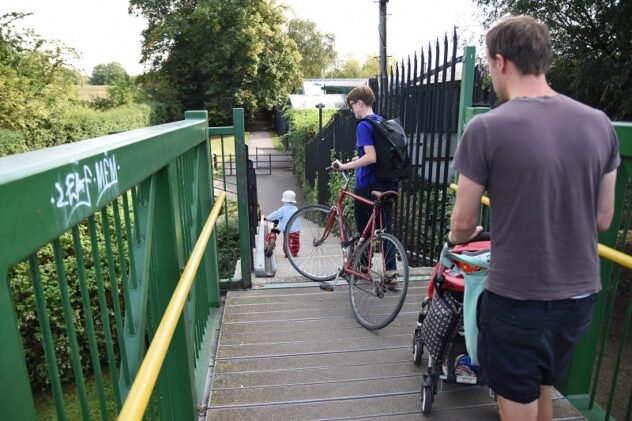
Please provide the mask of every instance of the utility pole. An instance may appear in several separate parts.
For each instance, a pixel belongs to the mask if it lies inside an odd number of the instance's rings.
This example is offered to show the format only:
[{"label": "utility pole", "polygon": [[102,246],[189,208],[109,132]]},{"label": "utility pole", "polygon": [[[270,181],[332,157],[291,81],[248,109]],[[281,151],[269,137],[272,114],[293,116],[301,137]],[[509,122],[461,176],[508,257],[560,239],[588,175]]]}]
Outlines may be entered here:
[{"label": "utility pole", "polygon": [[386,70],[387,65],[386,42],[386,5],[388,2],[388,0],[380,0],[380,6],[379,11],[380,15],[379,24],[380,49],[379,47],[380,55],[380,76],[383,81],[386,77],[387,69]]}]

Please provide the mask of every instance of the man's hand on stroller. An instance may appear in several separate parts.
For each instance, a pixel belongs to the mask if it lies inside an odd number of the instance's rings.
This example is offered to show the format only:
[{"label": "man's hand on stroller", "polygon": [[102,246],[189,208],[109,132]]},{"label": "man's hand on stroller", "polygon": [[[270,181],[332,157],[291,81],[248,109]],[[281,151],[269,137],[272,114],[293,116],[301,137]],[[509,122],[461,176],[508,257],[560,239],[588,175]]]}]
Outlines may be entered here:
[{"label": "man's hand on stroller", "polygon": [[448,246],[451,247],[455,245],[456,244],[460,244],[467,243],[474,239],[475,238],[482,232],[483,232],[483,227],[479,225],[475,227],[474,232],[465,239],[457,237],[458,238],[454,238],[453,231],[451,230],[448,235]]}]

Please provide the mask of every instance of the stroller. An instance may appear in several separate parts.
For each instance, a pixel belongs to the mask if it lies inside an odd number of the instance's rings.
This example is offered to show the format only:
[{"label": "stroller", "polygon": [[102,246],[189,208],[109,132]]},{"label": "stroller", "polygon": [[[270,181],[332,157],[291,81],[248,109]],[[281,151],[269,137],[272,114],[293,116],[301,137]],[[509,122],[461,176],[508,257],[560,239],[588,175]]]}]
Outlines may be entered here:
[{"label": "stroller", "polygon": [[[481,373],[476,360],[468,355],[468,349],[476,356],[476,338],[478,331],[476,327],[476,301],[483,288],[483,282],[486,276],[491,254],[491,243],[489,233],[482,233],[469,243],[457,245],[446,244],[443,249],[440,260],[435,267],[428,288],[427,296],[423,301],[413,338],[413,360],[416,365],[421,365],[424,348],[428,351],[428,366],[424,375],[421,389],[422,411],[425,416],[429,415],[437,390],[438,379],[448,384],[482,385]],[[464,326],[464,311],[466,313],[465,324],[468,328],[468,339],[466,347],[466,330]],[[473,299],[473,305],[464,305],[465,298]],[[466,281],[468,285],[468,297],[464,296]]]}]

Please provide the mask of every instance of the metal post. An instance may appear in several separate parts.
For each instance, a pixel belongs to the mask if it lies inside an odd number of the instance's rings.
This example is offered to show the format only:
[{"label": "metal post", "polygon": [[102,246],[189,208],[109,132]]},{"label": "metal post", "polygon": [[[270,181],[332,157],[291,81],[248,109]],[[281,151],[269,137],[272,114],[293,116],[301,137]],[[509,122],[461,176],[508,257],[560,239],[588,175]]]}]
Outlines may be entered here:
[{"label": "metal post", "polygon": [[321,103],[317,104],[315,106],[319,111],[319,137],[322,130],[322,115],[323,109],[325,106],[325,104]]},{"label": "metal post", "polygon": [[244,123],[244,111],[240,107],[233,110],[233,120],[237,171],[238,173],[236,178],[238,203],[238,212],[240,245],[241,279],[243,288],[251,288],[251,254],[249,228],[248,201],[247,182],[247,156],[245,144]]},{"label": "metal post", "polygon": [[467,46],[464,51],[463,60],[463,67],[461,84],[460,89],[459,111],[457,133],[457,139],[459,142],[465,125],[465,111],[467,107],[471,107],[472,103],[474,83],[475,55],[476,49],[472,46]]},{"label": "metal post", "polygon": [[7,269],[3,265],[0,269],[0,304],[3,339],[3,344],[0,348],[0,374],[0,389],[4,392],[0,396],[0,402],[3,408],[3,417],[10,419],[37,420],[35,406],[31,391],[23,346],[15,313],[15,307],[6,273]]},{"label": "metal post", "polygon": [[388,0],[380,0],[380,5],[379,12],[380,16],[379,25],[379,35],[380,67],[380,76],[385,79],[386,75],[387,60],[386,49],[386,3],[388,3]]}]

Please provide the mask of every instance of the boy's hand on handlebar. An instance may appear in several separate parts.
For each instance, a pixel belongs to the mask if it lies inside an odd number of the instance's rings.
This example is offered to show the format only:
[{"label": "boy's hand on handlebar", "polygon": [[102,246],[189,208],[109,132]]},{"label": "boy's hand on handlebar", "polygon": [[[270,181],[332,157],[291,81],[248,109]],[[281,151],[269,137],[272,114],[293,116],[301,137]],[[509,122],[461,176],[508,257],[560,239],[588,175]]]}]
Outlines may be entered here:
[{"label": "boy's hand on handlebar", "polygon": [[345,165],[338,160],[334,160],[331,164],[331,168],[335,171],[342,171],[344,170],[343,166]]}]

